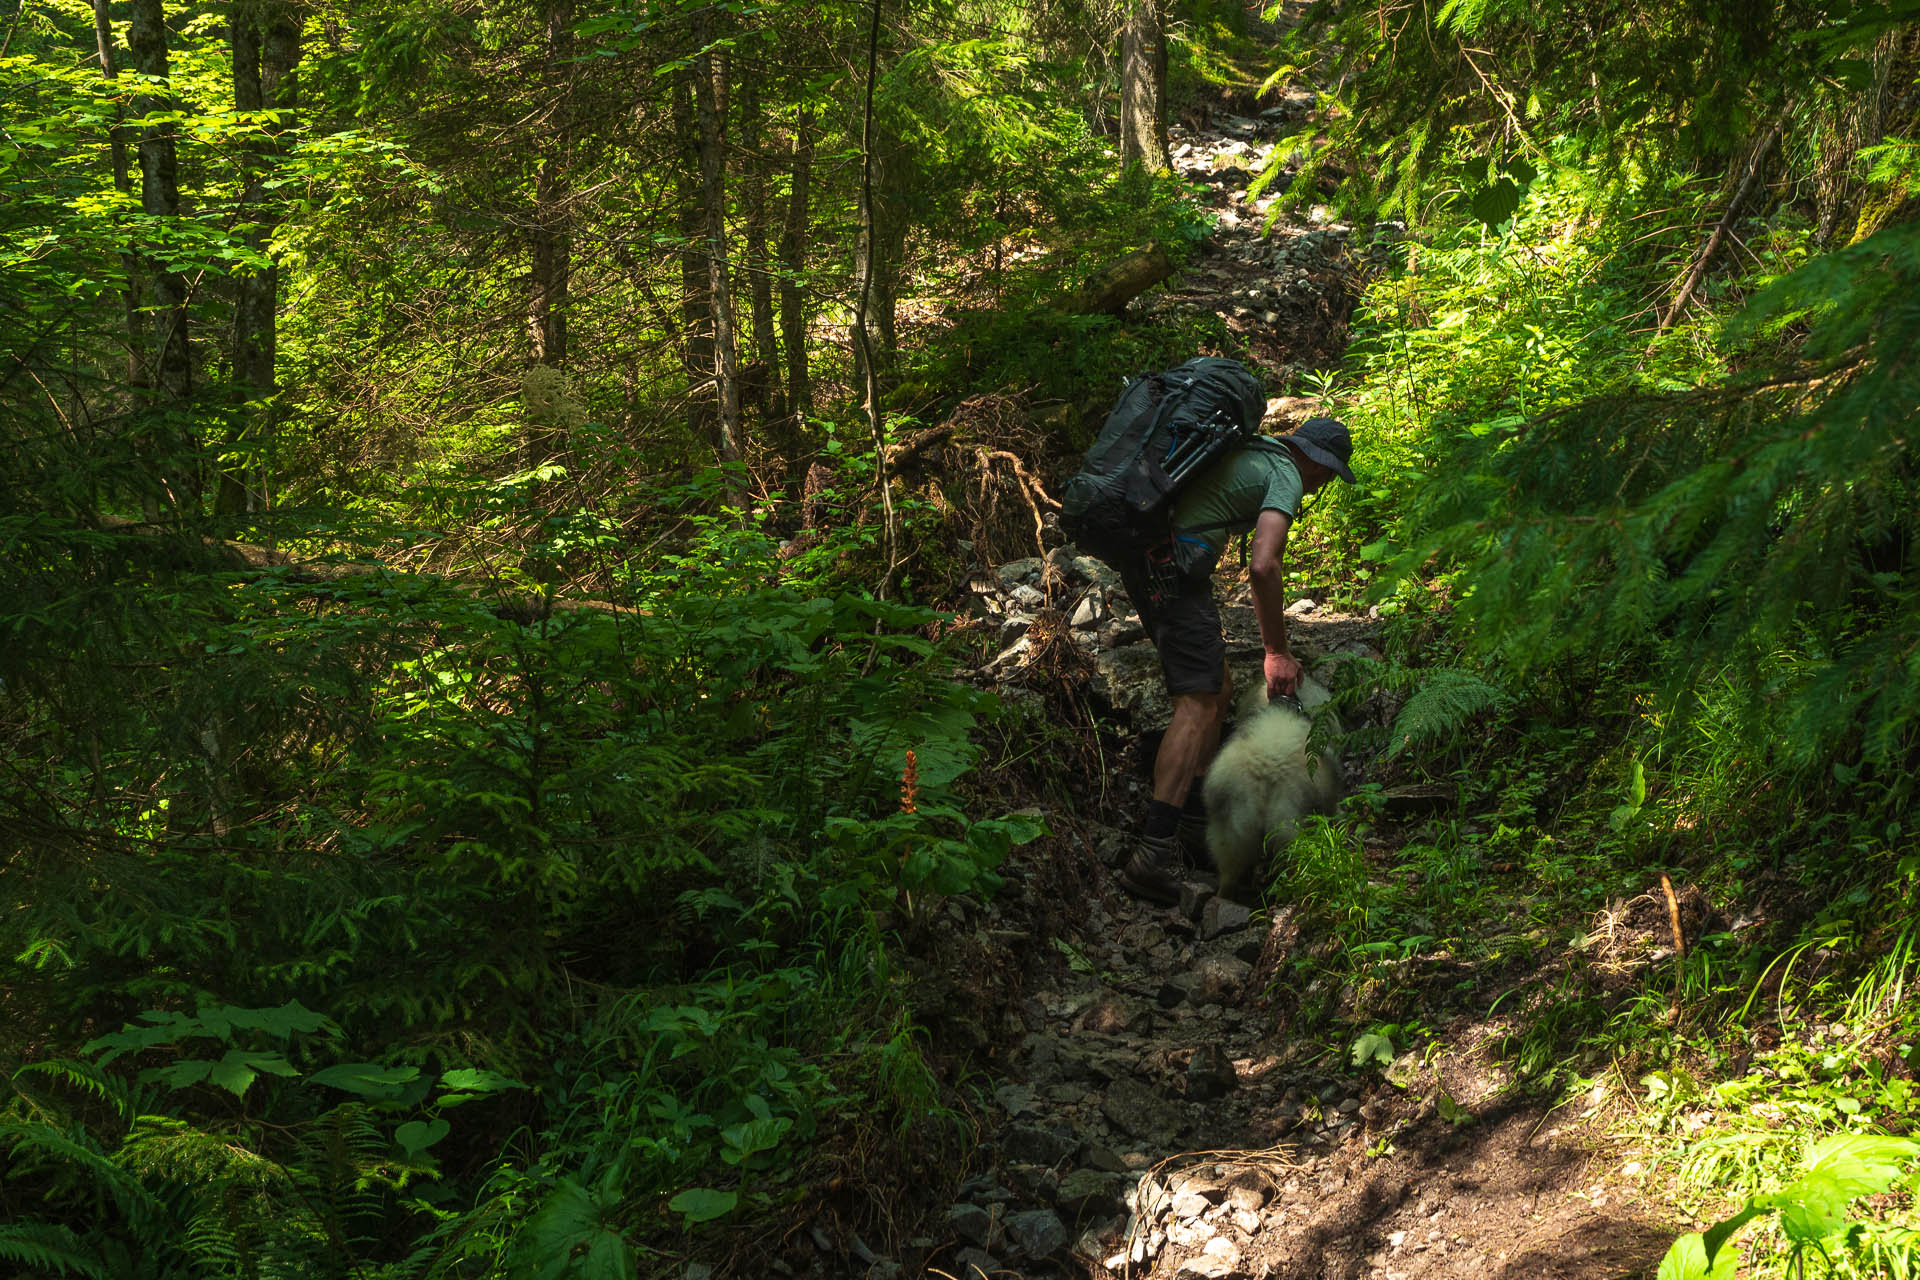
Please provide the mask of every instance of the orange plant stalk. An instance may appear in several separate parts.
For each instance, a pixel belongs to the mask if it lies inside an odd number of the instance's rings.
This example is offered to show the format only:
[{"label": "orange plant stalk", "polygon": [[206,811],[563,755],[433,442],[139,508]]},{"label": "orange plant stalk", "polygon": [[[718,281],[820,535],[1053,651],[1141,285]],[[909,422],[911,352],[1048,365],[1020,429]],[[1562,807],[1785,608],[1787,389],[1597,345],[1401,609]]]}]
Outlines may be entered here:
[{"label": "orange plant stalk", "polygon": [[901,785],[901,812],[911,814],[917,812],[917,802],[918,780],[916,755],[912,749],[905,751],[905,760]]}]

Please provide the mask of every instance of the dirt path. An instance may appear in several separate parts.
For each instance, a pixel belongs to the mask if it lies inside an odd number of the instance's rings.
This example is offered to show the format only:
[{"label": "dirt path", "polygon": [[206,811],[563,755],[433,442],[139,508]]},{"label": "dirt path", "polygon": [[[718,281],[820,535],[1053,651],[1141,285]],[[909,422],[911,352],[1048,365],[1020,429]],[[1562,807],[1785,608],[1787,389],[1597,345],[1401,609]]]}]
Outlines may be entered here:
[{"label": "dirt path", "polygon": [[[1211,896],[1211,877],[1199,872],[1179,908],[1158,909],[1119,892],[1106,867],[1063,880],[1059,866],[1017,869],[1013,901],[987,909],[1003,938],[1064,918],[1052,955],[1030,952],[1020,1000],[1001,1020],[1014,1042],[994,1085],[981,1165],[946,1214],[944,1237],[923,1239],[913,1260],[952,1277],[1366,1277],[1619,1277],[1652,1272],[1674,1229],[1620,1187],[1576,1117],[1516,1091],[1495,1050],[1506,1027],[1488,1007],[1524,973],[1479,974],[1442,953],[1409,961],[1406,1023],[1427,1027],[1427,1054],[1347,1037],[1327,1043],[1296,1031],[1298,1011],[1334,971],[1322,963],[1341,940],[1290,906],[1254,913]],[[1368,620],[1316,611],[1295,618],[1296,646],[1312,654],[1363,645]],[[1129,848],[1128,830],[1083,824],[1080,835],[1108,866]],[[1367,846],[1371,873],[1385,874],[1412,827],[1385,827]],[[870,1275],[914,1274],[886,1259]]]},{"label": "dirt path", "polygon": [[[1422,1053],[1385,1039],[1318,1041],[1314,1028],[1342,1024],[1326,1010],[1358,1009],[1363,993],[1339,988],[1338,927],[1287,906],[1254,914],[1213,897],[1202,874],[1178,909],[1157,909],[1120,893],[1109,869],[1128,852],[1131,834],[1069,818],[1089,852],[1086,867],[1016,867],[1009,901],[988,907],[983,934],[1008,940],[999,960],[1024,953],[1027,972],[1010,982],[952,973],[942,980],[991,1006],[994,991],[1020,990],[1016,1007],[976,1011],[1012,1046],[995,1080],[974,1175],[945,1214],[944,1230],[868,1267],[874,1280],[900,1275],[1285,1278],[1612,1277],[1651,1275],[1675,1228],[1622,1181],[1573,1106],[1556,1111],[1515,1087],[1497,1052],[1511,1023],[1493,1016],[1499,994],[1528,975],[1461,962],[1443,952],[1407,957],[1399,977],[1397,1026],[1418,1027]],[[1297,97],[1254,118],[1217,112],[1205,128],[1175,131],[1176,164],[1210,184],[1223,222],[1210,253],[1146,309],[1219,311],[1244,338],[1254,359],[1279,375],[1338,359],[1355,267],[1392,236],[1355,248],[1349,228],[1322,218],[1263,232],[1264,203],[1244,196],[1280,125],[1306,105]],[[1036,630],[1018,611],[1022,592],[1075,617],[1066,640],[1092,656],[1107,686],[1103,700],[1130,719],[1139,759],[1151,757],[1153,660],[1119,594],[1092,564],[1056,553],[1052,567],[1038,560],[1004,568],[993,610],[1009,620],[1008,649],[981,674],[1002,683],[1033,663]],[[1364,650],[1374,624],[1303,605],[1292,623],[1296,647],[1312,656]],[[1366,875],[1404,874],[1395,857],[1426,817],[1412,811],[1369,835]],[[1257,663],[1257,634],[1241,588],[1226,610],[1237,659]],[[1138,778],[1107,792],[1107,813],[1144,809]]]}]

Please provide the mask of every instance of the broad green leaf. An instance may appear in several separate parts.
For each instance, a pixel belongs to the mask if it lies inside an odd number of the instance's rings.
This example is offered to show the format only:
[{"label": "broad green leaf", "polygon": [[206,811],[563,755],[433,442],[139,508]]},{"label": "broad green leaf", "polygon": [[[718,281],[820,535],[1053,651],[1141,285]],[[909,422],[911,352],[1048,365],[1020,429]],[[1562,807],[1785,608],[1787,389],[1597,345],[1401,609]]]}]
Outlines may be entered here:
[{"label": "broad green leaf", "polygon": [[404,1086],[413,1082],[419,1075],[418,1069],[410,1066],[389,1067],[370,1063],[338,1064],[321,1070],[310,1077],[312,1082],[337,1088],[369,1098],[384,1099],[396,1096]]},{"label": "broad green leaf", "polygon": [[669,1201],[669,1208],[684,1215],[685,1224],[689,1226],[717,1219],[731,1212],[737,1204],[738,1196],[735,1192],[702,1187],[683,1191]]},{"label": "broad green leaf", "polygon": [[1729,1239],[1740,1227],[1764,1211],[1761,1207],[1750,1201],[1741,1211],[1709,1228],[1703,1236],[1707,1261],[1717,1268],[1723,1265],[1722,1258],[1736,1256],[1736,1251],[1726,1247]]},{"label": "broad green leaf", "polygon": [[1723,1247],[1710,1265],[1702,1234],[1689,1232],[1675,1241],[1663,1259],[1656,1275],[1656,1280],[1734,1280],[1738,1264],[1737,1249]]},{"label": "broad green leaf", "polygon": [[1538,175],[1537,169],[1523,156],[1515,156],[1500,165],[1501,170],[1522,186],[1530,185]]},{"label": "broad green leaf", "polygon": [[440,1107],[452,1106],[504,1091],[526,1089],[524,1083],[489,1070],[473,1068],[458,1068],[442,1074],[439,1081],[440,1086],[447,1091],[435,1098],[434,1105]]},{"label": "broad green leaf", "polygon": [[608,1206],[572,1180],[563,1180],[541,1205],[514,1239],[511,1273],[540,1280],[591,1277],[595,1280],[631,1280],[634,1274],[632,1250],[620,1233],[608,1225]]},{"label": "broad green leaf", "polygon": [[1496,228],[1513,216],[1520,204],[1520,189],[1511,179],[1504,176],[1475,193],[1469,201],[1469,210],[1474,218],[1490,228]]},{"label": "broad green leaf", "polygon": [[174,1063],[167,1067],[141,1073],[141,1080],[153,1080],[175,1089],[191,1086],[207,1079],[215,1064],[208,1060],[190,1059]]},{"label": "broad green leaf", "polygon": [[[326,1017],[307,1009],[296,1001],[291,1001],[277,1008],[251,1009],[225,1007],[216,1011],[231,1027],[261,1030],[286,1039],[296,1033],[310,1033],[326,1029],[330,1024]],[[202,1018],[210,1021],[208,1013],[203,1011]]]},{"label": "broad green leaf", "polygon": [[450,1124],[444,1119],[436,1118],[429,1121],[411,1121],[401,1125],[395,1130],[395,1141],[409,1158],[413,1159],[448,1135]]},{"label": "broad green leaf", "polygon": [[1358,1037],[1351,1047],[1352,1066],[1359,1068],[1374,1063],[1390,1065],[1395,1057],[1395,1049],[1390,1038],[1380,1033],[1367,1033]]},{"label": "broad green leaf", "polygon": [[1791,1185],[1753,1202],[1756,1206],[1778,1208],[1783,1232],[1796,1243],[1813,1243],[1844,1228],[1846,1207],[1856,1198],[1885,1191],[1898,1176],[1902,1166],[1920,1153],[1920,1142],[1876,1135],[1846,1135],[1825,1139],[1810,1148],[1805,1158],[1806,1172]]},{"label": "broad green leaf", "polygon": [[1436,1096],[1436,1104],[1439,1115],[1450,1124],[1459,1125],[1470,1123],[1474,1118],[1473,1114],[1450,1096],[1445,1089],[1440,1089]]},{"label": "broad green leaf", "polygon": [[230,1049],[211,1068],[207,1075],[209,1081],[241,1097],[260,1072],[284,1076],[296,1076],[299,1071],[278,1054]]}]

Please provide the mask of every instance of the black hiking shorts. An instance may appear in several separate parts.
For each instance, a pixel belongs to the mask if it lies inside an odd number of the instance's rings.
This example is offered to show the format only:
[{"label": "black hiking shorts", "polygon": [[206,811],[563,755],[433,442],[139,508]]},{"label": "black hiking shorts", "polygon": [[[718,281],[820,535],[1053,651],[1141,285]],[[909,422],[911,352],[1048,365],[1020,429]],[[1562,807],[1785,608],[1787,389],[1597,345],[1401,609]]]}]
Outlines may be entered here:
[{"label": "black hiking shorts", "polygon": [[1169,695],[1218,694],[1224,687],[1226,646],[1219,608],[1212,589],[1212,570],[1217,554],[1210,552],[1183,570],[1175,568],[1164,547],[1121,568],[1122,582],[1147,634],[1156,646]]}]

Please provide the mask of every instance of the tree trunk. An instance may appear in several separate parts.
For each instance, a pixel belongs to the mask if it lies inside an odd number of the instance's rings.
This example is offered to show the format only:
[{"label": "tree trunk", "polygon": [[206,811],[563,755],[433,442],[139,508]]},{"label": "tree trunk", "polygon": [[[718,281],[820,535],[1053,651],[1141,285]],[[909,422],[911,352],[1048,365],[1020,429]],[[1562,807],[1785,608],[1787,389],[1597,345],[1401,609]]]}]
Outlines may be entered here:
[{"label": "tree trunk", "polygon": [[676,76],[673,91],[675,134],[680,146],[680,163],[675,169],[680,236],[682,358],[689,389],[688,423],[697,439],[714,439],[716,416],[712,386],[714,371],[711,280],[707,260],[698,139],[694,105],[694,70],[690,67]]},{"label": "tree trunk", "polygon": [[1170,168],[1166,100],[1168,59],[1161,0],[1138,0],[1123,32],[1121,65],[1122,87],[1120,135],[1122,168],[1138,162],[1152,172]]},{"label": "tree trunk", "polygon": [[[184,276],[149,254],[143,262],[152,287],[153,401],[156,409],[182,409],[191,391],[191,367],[188,341],[187,284]],[[141,117],[171,109],[166,83],[170,70],[162,0],[131,0],[130,47],[135,69],[153,80],[133,98],[133,111]],[[152,219],[178,219],[179,201],[174,124],[165,122],[142,127],[138,144],[142,210]],[[163,458],[159,477],[176,509],[183,514],[198,508],[201,492],[198,464],[186,461],[198,446],[189,429],[180,440],[162,443]]]},{"label": "tree trunk", "polygon": [[[237,235],[257,252],[268,254],[272,234],[283,216],[279,202],[267,194],[264,185],[285,155],[283,136],[299,103],[296,67],[301,55],[301,20],[285,2],[235,7],[231,25],[235,103],[243,111],[275,110],[279,114],[263,139],[242,152],[243,184]],[[271,443],[272,413],[270,403],[276,391],[277,307],[277,263],[270,261],[266,267],[235,279],[233,365],[238,394],[244,405],[242,436],[251,436],[253,449]],[[225,515],[262,510],[266,504],[266,467],[261,463],[230,462],[222,468],[216,509]]]},{"label": "tree trunk", "polygon": [[757,375],[743,380],[751,386],[754,405],[763,420],[785,418],[784,396],[777,377],[778,359],[768,241],[767,161],[762,148],[761,102],[757,79],[749,77],[741,92],[741,149],[745,158],[741,199],[745,225],[746,257],[745,272],[750,293],[751,346]]},{"label": "tree trunk", "polygon": [[860,361],[870,351],[876,377],[884,378],[892,367],[897,349],[896,322],[898,280],[907,229],[895,188],[900,162],[896,142],[877,127],[870,157],[871,183],[862,189],[859,212],[860,228],[856,243],[855,290],[864,307],[866,343],[855,343],[856,385],[864,385],[865,371]]},{"label": "tree trunk", "polygon": [[781,241],[780,318],[785,359],[788,412],[802,420],[814,410],[807,350],[807,337],[811,318],[805,284],[814,142],[811,114],[803,107],[798,111],[793,134],[790,190]]},{"label": "tree trunk", "polygon": [[[120,255],[126,282],[123,292],[128,345],[128,384],[137,400],[146,401],[152,384],[149,351],[152,339],[144,311],[144,266],[133,253],[124,249]],[[109,128],[110,152],[116,190],[124,196],[132,194],[129,154],[129,131],[124,123],[124,111],[116,101],[113,124]],[[105,80],[118,81],[108,0],[92,0],[99,67]]]},{"label": "tree trunk", "polygon": [[569,123],[573,9],[572,0],[550,0],[545,10],[546,73],[554,92],[562,97],[556,125],[545,145],[536,170],[531,251],[529,326],[533,358],[540,363],[560,368],[567,360],[567,313],[569,301],[571,254],[569,147]]},{"label": "tree trunk", "polygon": [[712,39],[705,10],[699,10],[691,23],[694,43],[701,48],[692,68],[699,127],[700,167],[710,293],[712,300],[714,362],[720,455],[731,463],[742,459],[741,408],[737,340],[733,307],[726,224],[725,165],[722,131],[725,65],[706,48]]}]

